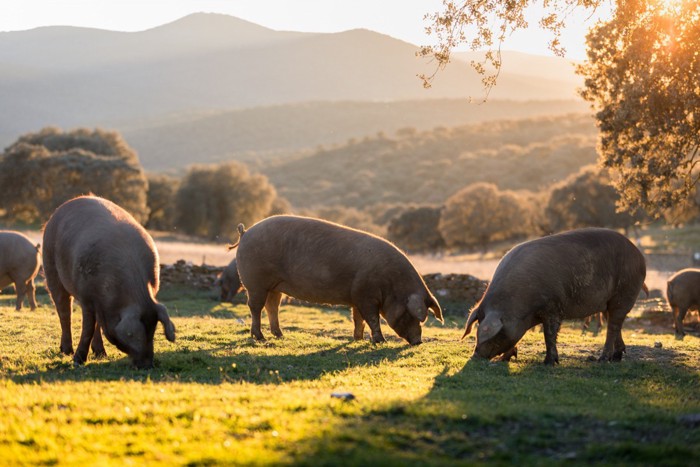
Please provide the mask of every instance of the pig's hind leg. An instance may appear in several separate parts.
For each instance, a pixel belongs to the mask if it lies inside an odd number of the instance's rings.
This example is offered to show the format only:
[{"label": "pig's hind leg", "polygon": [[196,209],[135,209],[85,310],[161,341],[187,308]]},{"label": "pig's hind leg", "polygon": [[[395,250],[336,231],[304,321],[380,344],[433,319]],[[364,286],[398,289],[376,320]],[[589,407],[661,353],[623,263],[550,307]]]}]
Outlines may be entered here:
[{"label": "pig's hind leg", "polygon": [[621,332],[623,323],[627,315],[634,305],[636,298],[636,294],[628,299],[618,300],[614,299],[609,302],[607,311],[608,325],[603,351],[599,359],[600,362],[611,361],[621,361],[623,353],[626,353],[626,347],[622,338]]},{"label": "pig's hind leg", "polygon": [[251,314],[251,336],[255,339],[260,341],[265,340],[265,338],[261,331],[261,318],[262,310],[267,300],[268,291],[263,291],[261,292],[248,290],[248,304]]},{"label": "pig's hind leg", "polygon": [[682,339],[685,335],[684,327],[683,325],[683,321],[689,308],[685,307],[673,306],[672,308],[673,312],[675,333],[677,339]]},{"label": "pig's hind leg", "polygon": [[94,334],[92,339],[91,346],[92,351],[95,358],[103,358],[107,356],[106,350],[105,350],[100,327],[96,322]]},{"label": "pig's hind leg", "polygon": [[353,336],[355,340],[362,340],[364,337],[364,333],[365,323],[357,307],[353,306],[352,309],[352,317],[354,325],[354,329]]},{"label": "pig's hind leg", "polygon": [[87,304],[83,304],[83,313],[82,330],[80,340],[74,356],[74,365],[77,366],[84,364],[87,359],[88,352],[96,330],[99,334],[99,331],[94,311],[87,306]]},{"label": "pig's hind leg", "polygon": [[280,339],[283,335],[279,323],[279,307],[282,295],[281,292],[269,291],[265,303],[265,309],[267,313],[272,334]]},{"label": "pig's hind leg", "polygon": [[357,308],[364,321],[368,324],[371,332],[371,338],[373,343],[381,343],[386,341],[381,331],[379,315],[379,308],[377,304],[371,303],[361,303]]}]

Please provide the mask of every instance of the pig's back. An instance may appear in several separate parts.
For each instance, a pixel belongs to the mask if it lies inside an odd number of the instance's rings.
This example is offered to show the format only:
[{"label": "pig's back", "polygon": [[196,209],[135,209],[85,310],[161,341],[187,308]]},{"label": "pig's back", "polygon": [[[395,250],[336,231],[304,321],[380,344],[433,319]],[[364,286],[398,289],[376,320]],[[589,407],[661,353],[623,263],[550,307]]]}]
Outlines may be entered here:
[{"label": "pig's back", "polygon": [[[321,220],[294,216],[273,216],[254,225],[242,236],[237,253],[238,270],[245,288],[259,286],[276,290],[306,300],[340,304],[349,303],[353,286],[360,281],[368,282],[372,277],[381,282],[385,278],[405,274],[407,269],[414,270],[405,256],[389,242],[370,234]],[[378,282],[375,287],[382,287]]]},{"label": "pig's back", "polygon": [[537,239],[518,245],[505,256],[495,271],[492,283],[500,288],[501,295],[511,295],[512,299],[524,303],[541,303],[543,307],[550,303],[560,303],[568,317],[582,317],[593,312],[606,309],[609,299],[617,294],[634,295],[638,294],[644,280],[646,269],[643,255],[625,236],[611,230],[591,228],[567,232]]},{"label": "pig's back", "polygon": [[0,274],[16,270],[31,271],[39,267],[38,251],[36,246],[32,243],[30,239],[20,232],[10,231],[0,231]]},{"label": "pig's back", "polygon": [[44,247],[45,259],[55,270],[64,286],[73,294],[81,295],[80,289],[89,290],[92,282],[102,283],[110,277],[117,284],[121,280],[126,287],[130,282],[145,278],[158,290],[158,257],[152,240],[145,230],[125,211],[115,204],[101,198],[86,196],[68,201],[57,209],[47,223],[44,232]]}]

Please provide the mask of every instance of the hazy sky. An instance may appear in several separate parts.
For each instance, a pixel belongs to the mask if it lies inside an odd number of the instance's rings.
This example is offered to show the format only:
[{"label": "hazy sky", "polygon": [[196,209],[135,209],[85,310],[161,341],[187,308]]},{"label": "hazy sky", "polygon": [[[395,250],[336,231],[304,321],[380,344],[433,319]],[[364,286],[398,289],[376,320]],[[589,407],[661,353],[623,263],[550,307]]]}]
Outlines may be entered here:
[{"label": "hazy sky", "polygon": [[[418,45],[429,44],[430,40],[423,31],[427,24],[423,19],[423,15],[439,10],[442,2],[438,0],[0,0],[0,31],[16,31],[51,25],[70,25],[122,31],[135,31],[147,29],[170,22],[194,12],[213,12],[229,14],[277,30],[287,30],[313,32],[336,32],[356,28],[368,28]],[[509,38],[503,48],[544,55],[551,55],[547,48],[548,35],[537,28],[537,11],[533,11],[530,21],[532,28]],[[586,12],[580,12],[571,21],[562,40],[569,58],[582,60],[585,56],[585,34],[587,29],[594,24],[594,18],[585,20]]]}]

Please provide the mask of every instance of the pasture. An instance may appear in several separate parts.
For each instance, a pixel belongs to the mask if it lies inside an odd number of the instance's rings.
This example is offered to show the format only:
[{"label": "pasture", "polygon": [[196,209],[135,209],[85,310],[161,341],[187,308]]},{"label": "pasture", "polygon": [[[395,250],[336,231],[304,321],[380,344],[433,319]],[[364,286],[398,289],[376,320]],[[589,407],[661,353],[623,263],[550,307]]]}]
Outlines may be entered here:
[{"label": "pasture", "polygon": [[[623,334],[629,351],[620,364],[600,364],[593,361],[602,347],[604,335],[581,334],[580,322],[565,323],[559,336],[560,366],[544,367],[544,340],[537,328],[528,332],[519,346],[519,358],[509,363],[470,361],[475,337],[460,340],[465,319],[457,304],[443,326],[431,319],[424,330],[424,344],[411,348],[383,323],[387,344],[353,341],[350,313],[345,309],[283,305],[280,316],[284,338],[273,339],[264,320],[265,343],[249,338],[250,317],[246,305],[219,304],[211,292],[166,288],[159,295],[177,328],[177,342],[166,342],[160,324],[156,332],[156,368],[147,371],[133,370],[124,354],[107,343],[108,357],[74,369],[72,359],[59,353],[59,321],[46,293],[38,294],[38,310],[15,312],[13,295],[0,295],[0,463],[8,465],[248,465],[253,464],[342,465],[447,465],[459,463],[555,465],[563,462],[686,465],[700,456],[700,338],[690,333],[682,342],[674,339],[670,318],[654,300],[642,303],[626,321]],[[74,340],[79,336],[80,312],[76,306],[73,325]],[[351,401],[331,396],[335,393],[352,393]]]}]

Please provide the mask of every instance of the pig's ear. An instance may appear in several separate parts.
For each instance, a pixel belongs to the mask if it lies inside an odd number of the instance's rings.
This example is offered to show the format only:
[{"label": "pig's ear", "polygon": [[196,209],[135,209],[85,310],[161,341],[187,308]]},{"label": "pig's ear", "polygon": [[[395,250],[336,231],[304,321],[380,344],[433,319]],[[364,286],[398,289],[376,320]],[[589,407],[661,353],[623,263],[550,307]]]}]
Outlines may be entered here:
[{"label": "pig's ear", "polygon": [[477,306],[472,309],[466,324],[466,328],[464,333],[461,339],[464,339],[468,335],[469,335],[475,322],[479,322],[483,318],[483,314],[481,311],[480,307]]},{"label": "pig's ear", "polygon": [[422,323],[427,320],[428,311],[424,299],[419,294],[413,294],[409,296],[407,304],[407,308],[410,314],[420,321]]},{"label": "pig's ear", "polygon": [[428,299],[428,303],[427,304],[428,308],[432,311],[436,319],[440,321],[442,323],[444,323],[444,321],[441,309],[439,304],[435,298],[431,295],[430,295]]},{"label": "pig's ear", "polygon": [[495,336],[502,329],[503,325],[500,313],[492,312],[487,315],[480,322],[478,330],[478,337],[481,342],[487,341]]},{"label": "pig's ear", "polygon": [[165,335],[168,341],[173,342],[175,341],[175,328],[168,315],[166,307],[161,304],[155,304],[156,308],[158,320],[162,322],[164,329]]}]

